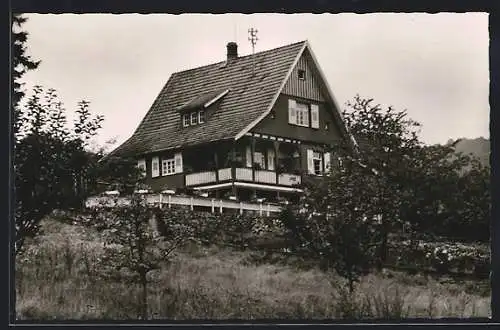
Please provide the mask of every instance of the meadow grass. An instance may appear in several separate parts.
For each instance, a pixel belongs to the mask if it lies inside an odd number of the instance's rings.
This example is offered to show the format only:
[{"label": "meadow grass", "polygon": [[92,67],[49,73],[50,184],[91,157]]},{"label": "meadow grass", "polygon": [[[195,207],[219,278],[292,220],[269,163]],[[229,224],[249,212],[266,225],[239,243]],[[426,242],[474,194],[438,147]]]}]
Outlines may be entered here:
[{"label": "meadow grass", "polygon": [[[477,281],[459,282],[444,278],[439,279],[396,272],[371,274],[362,278],[353,295],[349,293],[340,278],[330,274],[326,274],[315,268],[302,269],[289,265],[252,262],[252,252],[244,252],[213,246],[208,248],[192,244],[178,251],[170,262],[157,271],[151,272],[148,296],[148,314],[151,319],[326,319],[347,318],[351,319],[372,318],[395,319],[414,317],[436,318],[445,317],[488,317],[490,313],[490,297],[487,283]],[[102,278],[96,265],[103,250],[103,243],[98,232],[76,225],[69,225],[46,219],[43,224],[44,234],[29,244],[28,251],[16,262],[16,316],[20,319],[137,319],[138,312],[137,299],[140,288],[124,281]]]}]

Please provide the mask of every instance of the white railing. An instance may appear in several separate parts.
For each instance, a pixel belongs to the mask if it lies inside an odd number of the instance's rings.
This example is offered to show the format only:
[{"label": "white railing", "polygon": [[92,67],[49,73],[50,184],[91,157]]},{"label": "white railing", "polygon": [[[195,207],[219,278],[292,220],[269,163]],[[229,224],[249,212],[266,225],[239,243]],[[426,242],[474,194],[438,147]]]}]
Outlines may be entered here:
[{"label": "white railing", "polygon": [[214,171],[207,171],[205,172],[200,172],[196,173],[186,174],[185,178],[186,182],[186,186],[189,186],[203,184],[209,183],[216,182],[216,172]]},{"label": "white railing", "polygon": [[248,168],[236,168],[236,178],[234,179],[239,180],[252,181],[252,169]]},{"label": "white railing", "polygon": [[[242,202],[209,198],[204,198],[192,196],[182,196],[159,194],[147,194],[145,197],[148,203],[154,205],[158,205],[161,207],[170,207],[173,205],[189,206],[192,211],[196,207],[206,207],[210,208],[212,213],[217,212],[222,214],[224,209],[238,209],[240,214],[246,211],[252,211],[262,215],[270,216],[273,213],[278,213],[282,210],[279,205],[267,203],[266,204],[260,203]],[[96,207],[103,206],[114,207],[122,205],[130,205],[130,200],[126,197],[93,196],[87,199],[86,204],[87,207]]]},{"label": "white railing", "polygon": [[287,173],[281,173],[278,178],[278,183],[282,185],[292,186],[301,183],[301,179],[300,175],[291,174]]},{"label": "white railing", "polygon": [[232,169],[230,168],[222,168],[224,169],[219,169],[218,172],[219,177],[219,181],[224,181],[231,180],[232,177],[231,172]]},{"label": "white railing", "polygon": [[255,181],[257,182],[273,184],[276,184],[276,172],[272,171],[260,170],[256,170],[255,173]]}]

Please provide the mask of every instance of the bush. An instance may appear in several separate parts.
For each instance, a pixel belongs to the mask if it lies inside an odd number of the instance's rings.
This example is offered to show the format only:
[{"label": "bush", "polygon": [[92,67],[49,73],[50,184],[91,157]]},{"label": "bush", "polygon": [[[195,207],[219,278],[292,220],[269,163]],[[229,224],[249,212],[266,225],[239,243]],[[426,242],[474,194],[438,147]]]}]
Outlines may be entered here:
[{"label": "bush", "polygon": [[490,254],[487,248],[480,245],[444,242],[429,242],[405,240],[406,241],[394,242],[391,245],[391,249],[394,265],[405,267],[410,265],[421,268],[432,269],[441,273],[457,272],[468,273],[473,273],[480,277],[488,276],[489,272]]}]

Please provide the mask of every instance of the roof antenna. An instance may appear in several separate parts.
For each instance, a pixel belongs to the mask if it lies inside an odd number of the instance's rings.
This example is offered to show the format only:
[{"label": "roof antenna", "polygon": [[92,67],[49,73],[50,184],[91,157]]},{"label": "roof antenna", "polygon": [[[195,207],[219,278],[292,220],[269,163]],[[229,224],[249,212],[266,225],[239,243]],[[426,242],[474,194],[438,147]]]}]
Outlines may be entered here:
[{"label": "roof antenna", "polygon": [[254,58],[255,45],[258,39],[257,36],[258,29],[251,28],[247,30],[250,36],[248,38],[252,45],[252,75],[256,74],[255,73],[255,56]]}]

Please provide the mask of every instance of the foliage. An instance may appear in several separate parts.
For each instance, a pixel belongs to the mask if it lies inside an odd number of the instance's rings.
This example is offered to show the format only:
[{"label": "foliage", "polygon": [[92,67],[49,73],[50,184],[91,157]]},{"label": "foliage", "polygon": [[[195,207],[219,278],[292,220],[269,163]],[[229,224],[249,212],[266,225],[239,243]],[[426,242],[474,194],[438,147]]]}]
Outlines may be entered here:
[{"label": "foliage", "polygon": [[379,250],[379,258],[381,263],[385,262],[387,254],[388,235],[402,226],[399,212],[406,183],[404,179],[409,162],[416,158],[421,143],[418,137],[420,124],[407,117],[406,111],[398,111],[390,106],[385,110],[379,105],[373,104],[373,99],[363,99],[358,95],[351,101],[347,102],[348,110],[343,110],[343,116],[348,129],[358,142],[359,146],[357,156],[362,164],[372,171],[365,174],[378,177],[372,181],[372,188],[377,191],[376,205],[381,222],[381,229],[382,240]]},{"label": "foliage", "polygon": [[378,176],[374,183],[378,192],[377,202],[382,223],[382,243],[380,247],[380,259],[383,263],[387,258],[388,235],[402,231],[403,226],[415,233],[427,233],[433,235],[441,235],[468,240],[480,239],[484,241],[488,239],[489,225],[490,186],[489,171],[476,157],[455,152],[455,146],[457,142],[445,145],[426,145],[418,138],[420,124],[407,117],[406,111],[397,111],[390,106],[385,110],[379,105],[374,105],[372,100],[356,96],[353,101],[347,103],[349,110],[343,112],[346,125],[358,142],[359,146],[356,156],[361,164],[374,170],[366,174]]},{"label": "foliage", "polygon": [[[100,273],[120,279],[125,278],[133,283],[140,284],[142,289],[137,303],[139,307],[138,314],[143,320],[148,318],[147,296],[148,292],[148,275],[151,271],[160,269],[162,264],[168,262],[171,255],[181,243],[186,242],[191,235],[188,227],[178,223],[169,223],[165,229],[168,235],[157,235],[152,222],[160,216],[160,210],[147,204],[146,198],[140,194],[130,196],[129,203],[111,208],[109,212],[102,212],[101,206],[93,209],[91,218],[91,223],[103,232],[106,243]],[[124,268],[129,274],[123,273]]]},{"label": "foliage", "polygon": [[83,101],[78,104],[78,116],[75,121],[73,131],[68,128],[65,111],[62,105],[58,100],[55,90],[51,89],[44,91],[40,86],[36,86],[25,108],[19,108],[19,129],[17,133],[14,158],[16,206],[15,214],[16,230],[16,254],[20,251],[26,238],[35,236],[39,229],[38,225],[41,219],[57,208],[72,208],[80,206],[85,198],[88,173],[91,159],[86,148],[90,139],[100,129],[103,118],[99,116],[93,117],[89,115],[88,102]]},{"label": "foliage", "polygon": [[280,235],[283,230],[280,222],[275,219],[262,217],[246,214],[223,213],[223,214],[203,212],[194,212],[187,209],[177,208],[163,208],[158,218],[158,229],[164,236],[169,234],[167,228],[173,224],[177,224],[191,227],[193,240],[198,244],[208,246],[214,244],[239,248],[252,248],[255,244],[257,239],[268,236]]},{"label": "foliage", "polygon": [[432,242],[405,240],[391,243],[391,253],[394,265],[398,266],[418,268],[422,270],[427,269],[433,269],[441,273],[450,273],[454,272],[463,273],[473,273],[477,276],[481,277],[488,276],[490,260],[490,253],[488,248],[477,244],[466,244],[454,242]]},{"label": "foliage", "polygon": [[[194,250],[190,247],[176,252],[169,265],[151,272],[148,297],[149,317],[157,319],[191,320],[196,319],[316,319],[320,320],[346,317],[395,319],[402,317],[463,317],[478,316],[487,317],[490,313],[490,291],[479,292],[483,286],[487,287],[488,281],[444,281],[440,283],[432,279],[395,272],[390,279],[381,274],[371,274],[362,278],[354,294],[349,294],[345,281],[339,281],[338,289],[331,286],[329,276],[316,270],[301,270],[269,263],[256,265],[242,262],[249,253],[226,248],[204,247]],[[39,236],[34,244],[27,246],[27,254],[16,260],[16,318],[26,320],[80,320],[88,319],[113,320],[137,320],[137,298],[141,289],[121,279],[96,276],[100,271],[100,260],[104,252],[101,232],[80,226],[62,224],[48,219],[43,221],[44,234]],[[70,272],[65,254],[74,254]],[[63,237],[68,237],[69,250],[66,242]]]},{"label": "foliage", "polygon": [[366,175],[366,169],[353,162],[345,162],[342,171],[334,171],[324,178],[319,184],[306,182],[303,196],[297,205],[293,205],[283,212],[281,219],[284,225],[288,230],[293,249],[297,251],[304,250],[319,262],[323,269],[333,269],[339,275],[347,279],[350,291],[354,291],[354,284],[360,276],[367,273],[375,264],[377,260],[377,248],[380,244],[380,227],[377,203],[371,202],[378,197],[374,182],[378,177]]},{"label": "foliage", "polygon": [[18,129],[19,117],[18,105],[20,100],[24,97],[24,91],[22,88],[22,84],[20,80],[24,74],[31,70],[36,69],[41,62],[33,60],[27,53],[27,43],[28,33],[22,30],[22,26],[27,20],[27,18],[19,14],[14,14],[12,18],[11,51],[12,57],[11,76],[13,89],[12,102],[12,121],[14,124],[14,133],[16,133]]}]

